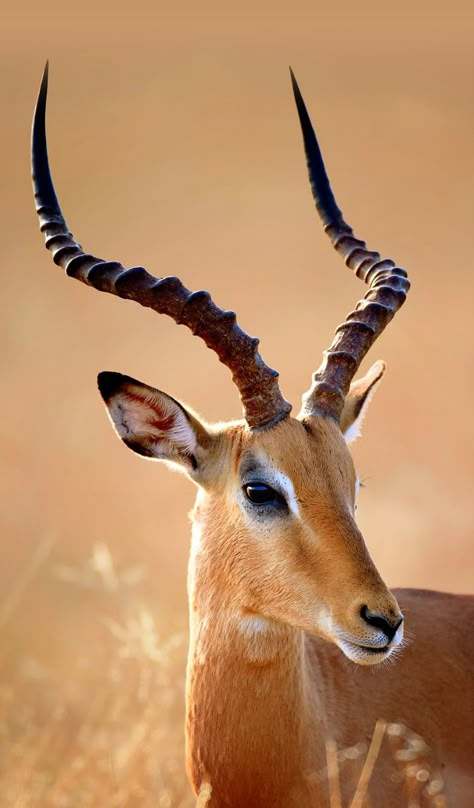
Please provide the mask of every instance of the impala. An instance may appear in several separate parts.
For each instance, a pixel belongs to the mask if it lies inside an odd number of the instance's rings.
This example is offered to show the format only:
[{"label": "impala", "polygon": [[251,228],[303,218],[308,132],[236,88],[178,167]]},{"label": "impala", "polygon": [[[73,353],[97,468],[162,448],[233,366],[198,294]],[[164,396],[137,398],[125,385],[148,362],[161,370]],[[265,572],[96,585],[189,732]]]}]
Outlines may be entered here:
[{"label": "impala", "polygon": [[[47,247],[67,274],[99,290],[133,300],[191,328],[230,370],[243,402],[243,421],[211,425],[166,393],[117,372],[101,372],[97,383],[116,431],[127,447],[148,458],[163,460],[184,471],[199,489],[194,509],[189,574],[190,642],[187,675],[187,768],[195,794],[209,782],[210,808],[309,808],[329,805],[325,758],[328,739],[344,748],[370,737],[377,719],[405,723],[428,743],[433,769],[442,772],[448,803],[456,808],[472,806],[472,781],[469,697],[472,673],[468,634],[474,615],[470,598],[415,589],[390,593],[373,563],[354,518],[359,480],[347,445],[358,435],[367,406],[386,368],[378,360],[363,378],[352,381],[366,353],[405,300],[409,285],[406,272],[368,249],[345,222],[331,190],[313,128],[293,74],[293,89],[302,130],[312,192],[326,232],[348,266],[369,286],[365,296],[339,327],[296,417],[279,390],[277,373],[265,364],[258,351],[258,341],[240,330],[234,313],[217,308],[207,292],[189,292],[177,277],[154,278],[141,266],[126,270],[119,262],[102,260],[86,253],[70,234],[60,209],[49,170],[45,129],[47,74],[46,67],[35,111],[32,147],[33,178],[37,211]],[[384,741],[370,785],[371,807],[390,808],[407,804],[388,744]],[[405,612],[412,640],[393,665],[380,665],[402,648]]]}]

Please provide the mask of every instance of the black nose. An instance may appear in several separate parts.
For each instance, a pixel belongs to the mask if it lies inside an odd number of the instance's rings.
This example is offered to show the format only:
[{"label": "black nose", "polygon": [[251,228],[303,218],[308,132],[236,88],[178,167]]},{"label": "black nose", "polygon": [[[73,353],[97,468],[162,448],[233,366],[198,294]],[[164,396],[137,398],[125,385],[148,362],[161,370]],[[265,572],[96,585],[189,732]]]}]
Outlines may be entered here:
[{"label": "black nose", "polygon": [[382,630],[390,642],[393,638],[398,628],[403,621],[403,615],[395,622],[391,622],[381,615],[370,611],[366,605],[361,608],[360,614],[363,620],[372,627]]}]

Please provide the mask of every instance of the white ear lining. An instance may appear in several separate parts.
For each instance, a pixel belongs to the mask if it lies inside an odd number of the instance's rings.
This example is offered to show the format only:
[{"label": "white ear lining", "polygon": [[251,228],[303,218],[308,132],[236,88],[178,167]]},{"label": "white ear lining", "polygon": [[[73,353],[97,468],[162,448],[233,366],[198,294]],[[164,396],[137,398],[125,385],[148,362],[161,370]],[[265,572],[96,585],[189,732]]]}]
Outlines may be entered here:
[{"label": "white ear lining", "polygon": [[171,457],[176,454],[193,454],[197,444],[197,440],[194,430],[180,406],[165,394],[129,384],[126,388],[119,391],[108,402],[109,413],[117,432],[122,439],[129,442],[146,444],[150,454],[162,458]]},{"label": "white ear lining", "polygon": [[359,437],[360,437],[361,431],[362,421],[359,422],[360,415],[359,418],[351,424],[344,434],[344,438],[347,445],[349,445]]},{"label": "white ear lining", "polygon": [[370,402],[377,386],[375,383],[366,397],[358,415],[351,425],[346,430],[344,434],[344,438],[347,444],[349,445],[361,435],[362,425]]},{"label": "white ear lining", "polygon": [[[344,409],[341,418],[343,422],[349,421],[349,425],[343,432],[346,443],[350,444],[360,436],[363,422],[369,405],[376,390],[377,389],[386,369],[385,361],[377,360],[363,377],[352,383],[344,405]],[[357,416],[353,418],[354,413],[359,409]]]}]

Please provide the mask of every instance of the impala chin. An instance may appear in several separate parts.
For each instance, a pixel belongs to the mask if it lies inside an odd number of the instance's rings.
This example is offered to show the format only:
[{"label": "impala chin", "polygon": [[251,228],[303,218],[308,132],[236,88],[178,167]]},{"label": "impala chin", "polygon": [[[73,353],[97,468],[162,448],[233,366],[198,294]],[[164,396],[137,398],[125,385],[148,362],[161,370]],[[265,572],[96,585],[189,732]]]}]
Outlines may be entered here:
[{"label": "impala chin", "polygon": [[338,646],[349,659],[353,662],[360,665],[376,665],[386,660],[390,657],[394,650],[401,646],[403,638],[403,625],[400,625],[391,641],[387,641],[386,637],[376,640],[359,640],[349,639],[345,634],[344,638],[340,637],[335,637],[335,641]]}]

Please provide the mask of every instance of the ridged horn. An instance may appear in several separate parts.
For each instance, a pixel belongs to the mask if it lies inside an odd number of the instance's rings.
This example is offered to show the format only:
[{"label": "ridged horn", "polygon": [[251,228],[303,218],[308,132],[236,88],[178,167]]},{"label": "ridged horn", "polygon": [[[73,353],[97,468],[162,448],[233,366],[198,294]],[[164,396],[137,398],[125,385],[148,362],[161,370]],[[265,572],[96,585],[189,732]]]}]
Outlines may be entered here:
[{"label": "ridged horn", "polygon": [[343,257],[347,266],[369,286],[369,290],[342,324],[337,327],[334,339],[329,349],[325,351],[323,363],[314,374],[311,388],[303,397],[302,415],[320,415],[332,417],[339,421],[350,384],[364,357],[374,342],[404,302],[410,286],[406,271],[389,259],[381,259],[379,252],[368,251],[365,242],[354,237],[352,229],[345,221],[332,192],[314,130],[293,72],[290,70],[294,95],[302,131],[308,171],[314,201],[325,230],[335,248]]},{"label": "ridged horn", "polygon": [[84,251],[74,239],[61,212],[51,176],[48,158],[45,121],[48,81],[48,64],[46,64],[34,114],[32,137],[32,171],[36,208],[46,247],[52,252],[54,262],[63,268],[67,274],[96,289],[135,301],[157,312],[172,317],[176,323],[185,325],[209,347],[216,352],[221,362],[229,368],[240,395],[246,422],[250,428],[269,427],[286,417],[292,406],[283,398],[278,385],[278,373],[265,364],[258,351],[259,340],[248,335],[237,325],[235,312],[224,310],[215,305],[207,291],[189,291],[177,277],[156,278],[141,267],[125,268],[119,262],[102,260]]}]

